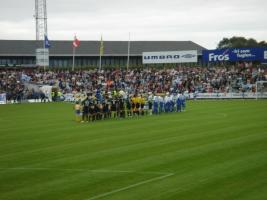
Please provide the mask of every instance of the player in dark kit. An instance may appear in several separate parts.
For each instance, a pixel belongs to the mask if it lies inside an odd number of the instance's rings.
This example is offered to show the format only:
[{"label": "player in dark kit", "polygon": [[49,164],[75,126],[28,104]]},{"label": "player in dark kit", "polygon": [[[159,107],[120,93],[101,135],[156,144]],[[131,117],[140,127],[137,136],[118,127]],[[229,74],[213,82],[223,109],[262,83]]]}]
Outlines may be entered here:
[{"label": "player in dark kit", "polygon": [[132,116],[132,104],[131,99],[129,96],[126,101],[127,114],[127,118],[128,117]]},{"label": "player in dark kit", "polygon": [[125,112],[124,101],[121,97],[118,101],[118,114],[120,118],[124,118],[125,116]]},{"label": "player in dark kit", "polygon": [[109,118],[109,114],[110,110],[109,112],[109,106],[108,102],[104,102],[103,107],[103,111],[104,119],[105,119]]},{"label": "player in dark kit", "polygon": [[89,110],[89,121],[93,121],[94,119],[94,104],[92,103],[90,103]]},{"label": "player in dark kit", "polygon": [[102,120],[103,118],[103,106],[99,101],[96,106],[97,114],[97,120]]},{"label": "player in dark kit", "polygon": [[114,118],[118,115],[116,115],[117,113],[117,101],[114,97],[111,102],[111,117]]},{"label": "player in dark kit", "polygon": [[141,113],[139,114],[144,115],[144,109],[145,103],[145,99],[143,95],[141,95],[140,100],[140,106],[141,110],[140,108]]},{"label": "player in dark kit", "polygon": [[82,122],[87,121],[88,123],[89,117],[89,109],[90,101],[88,97],[87,95],[87,97],[82,103],[83,107]]},{"label": "player in dark kit", "polygon": [[95,104],[92,104],[92,108],[91,106],[92,111],[91,109],[92,115],[92,122],[96,120],[97,114],[97,109]]}]

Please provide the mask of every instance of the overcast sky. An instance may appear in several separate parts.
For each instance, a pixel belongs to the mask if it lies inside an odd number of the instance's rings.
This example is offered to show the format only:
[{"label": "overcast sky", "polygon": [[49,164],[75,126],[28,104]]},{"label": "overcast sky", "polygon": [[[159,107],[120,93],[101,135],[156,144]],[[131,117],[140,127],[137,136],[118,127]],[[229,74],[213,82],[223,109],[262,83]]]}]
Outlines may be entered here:
[{"label": "overcast sky", "polygon": [[[99,40],[102,33],[104,40],[128,40],[128,33],[131,32],[131,40],[173,40],[177,41],[184,40],[191,40],[207,48],[215,48],[220,40],[224,37],[240,36],[251,37],[259,41],[263,40],[267,41],[267,0],[130,0],[47,0],[48,24],[48,34],[50,40],[72,40],[75,33],[80,40]],[[34,6],[35,0],[0,0],[0,39],[24,39],[35,40]]]}]

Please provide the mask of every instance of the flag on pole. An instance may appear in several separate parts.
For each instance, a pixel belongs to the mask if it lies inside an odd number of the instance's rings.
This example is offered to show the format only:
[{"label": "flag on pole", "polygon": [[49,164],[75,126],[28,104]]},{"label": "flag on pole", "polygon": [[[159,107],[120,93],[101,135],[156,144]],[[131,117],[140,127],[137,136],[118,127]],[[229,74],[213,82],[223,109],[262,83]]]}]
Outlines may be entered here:
[{"label": "flag on pole", "polygon": [[75,65],[75,52],[77,47],[79,47],[80,43],[80,39],[79,41],[76,35],[75,35],[73,43],[72,42],[73,48],[73,62],[72,71],[74,71]]},{"label": "flag on pole", "polygon": [[50,48],[51,46],[50,42],[46,34],[44,37],[44,40],[45,48]]},{"label": "flag on pole", "polygon": [[73,43],[73,47],[75,48],[79,47],[80,43],[80,39],[79,41],[78,39],[75,35]]},{"label": "flag on pole", "polygon": [[100,48],[100,56],[103,56],[104,52],[104,46],[102,36],[101,34]]}]

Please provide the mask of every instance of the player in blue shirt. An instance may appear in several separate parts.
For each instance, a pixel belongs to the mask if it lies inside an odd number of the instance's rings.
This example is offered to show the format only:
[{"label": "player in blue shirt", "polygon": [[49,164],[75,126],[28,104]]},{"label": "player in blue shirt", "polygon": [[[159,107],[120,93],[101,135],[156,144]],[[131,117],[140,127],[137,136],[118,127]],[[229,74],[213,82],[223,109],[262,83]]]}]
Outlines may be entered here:
[{"label": "player in blue shirt", "polygon": [[164,100],[162,96],[158,96],[159,108],[159,113],[162,113],[164,110]]},{"label": "player in blue shirt", "polygon": [[156,96],[154,96],[153,103],[153,114],[158,114],[158,105],[159,107],[158,97]]},{"label": "player in blue shirt", "polygon": [[182,94],[181,97],[181,103],[182,111],[185,111],[186,105],[186,98],[184,94]]},{"label": "player in blue shirt", "polygon": [[177,108],[177,112],[181,112],[182,106],[182,101],[181,94],[179,94],[177,95],[176,104]]}]

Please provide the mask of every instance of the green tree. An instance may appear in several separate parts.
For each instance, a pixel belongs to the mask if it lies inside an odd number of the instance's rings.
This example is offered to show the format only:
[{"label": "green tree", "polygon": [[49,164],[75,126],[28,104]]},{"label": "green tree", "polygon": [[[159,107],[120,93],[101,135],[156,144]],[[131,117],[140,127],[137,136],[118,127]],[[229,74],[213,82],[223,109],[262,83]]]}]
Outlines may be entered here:
[{"label": "green tree", "polygon": [[235,48],[252,47],[267,47],[267,43],[265,41],[257,42],[255,39],[251,38],[247,39],[244,37],[239,37],[235,36],[231,38],[224,38],[219,42],[217,47],[218,49],[223,48]]}]

